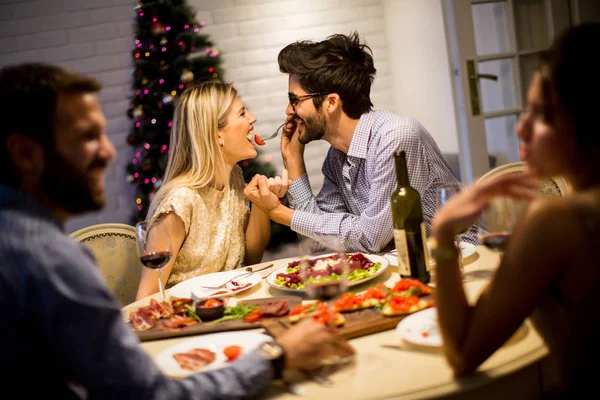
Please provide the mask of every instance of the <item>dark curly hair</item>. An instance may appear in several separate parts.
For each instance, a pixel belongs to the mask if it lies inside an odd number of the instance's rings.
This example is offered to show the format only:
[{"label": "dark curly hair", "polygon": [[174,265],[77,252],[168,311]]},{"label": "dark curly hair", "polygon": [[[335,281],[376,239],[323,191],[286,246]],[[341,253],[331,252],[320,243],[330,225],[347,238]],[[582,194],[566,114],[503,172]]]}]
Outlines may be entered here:
[{"label": "dark curly hair", "polygon": [[[342,101],[342,111],[351,118],[356,119],[373,108],[370,98],[370,89],[376,73],[371,50],[366,44],[361,41],[357,32],[353,32],[349,35],[335,34],[320,42],[300,41],[291,44],[282,49],[277,57],[280,71],[297,77],[302,88],[309,93],[325,92],[338,94]],[[313,98],[314,106],[319,108],[325,98],[318,96]]]}]

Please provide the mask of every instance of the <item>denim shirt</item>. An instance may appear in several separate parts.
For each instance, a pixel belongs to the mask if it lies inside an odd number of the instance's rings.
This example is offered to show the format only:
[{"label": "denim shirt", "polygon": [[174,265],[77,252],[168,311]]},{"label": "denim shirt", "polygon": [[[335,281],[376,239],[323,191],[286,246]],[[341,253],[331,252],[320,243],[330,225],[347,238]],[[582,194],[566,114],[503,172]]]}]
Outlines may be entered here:
[{"label": "denim shirt", "polygon": [[184,379],[170,379],[163,375],[140,345],[139,340],[122,318],[119,303],[109,291],[90,251],[67,236],[60,223],[50,210],[33,198],[11,188],[0,185],[0,361],[0,376],[3,382],[23,382],[26,377],[29,384],[15,387],[21,398],[44,398],[177,399],[252,398],[261,395],[271,382],[270,363],[256,352],[251,352],[224,369],[196,373]]}]

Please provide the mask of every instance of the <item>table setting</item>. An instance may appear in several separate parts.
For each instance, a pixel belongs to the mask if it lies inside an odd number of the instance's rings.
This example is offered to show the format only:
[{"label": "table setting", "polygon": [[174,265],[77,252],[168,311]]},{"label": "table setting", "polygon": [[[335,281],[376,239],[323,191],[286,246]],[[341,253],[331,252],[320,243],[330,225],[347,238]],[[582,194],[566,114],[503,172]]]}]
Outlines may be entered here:
[{"label": "table setting", "polygon": [[[326,367],[326,372],[286,371],[284,382],[274,383],[266,394],[266,398],[283,399],[299,397],[364,399],[379,398],[427,398],[474,390],[484,391],[493,387],[497,379],[522,370],[531,371],[547,354],[547,349],[534,329],[520,329],[520,335],[500,349],[482,365],[478,374],[456,380],[443,355],[443,345],[437,328],[435,303],[424,309],[394,317],[379,316],[381,307],[340,314],[345,317],[345,324],[337,328],[356,350],[355,356],[348,362]],[[346,282],[338,293],[320,298],[302,288],[289,288],[276,283],[278,274],[285,274],[290,266],[300,268],[303,257],[299,256],[269,261],[232,271],[219,272],[190,279],[165,290],[168,297],[190,297],[192,293],[199,298],[208,294],[207,298],[222,299],[227,307],[238,307],[245,304],[256,307],[254,311],[285,298],[290,311],[300,306],[330,299],[330,305],[350,293],[359,295],[374,291],[377,287],[392,290],[403,278],[399,275],[393,253],[361,254],[374,264],[381,263],[374,273],[351,284],[344,271]],[[289,315],[248,323],[242,318],[205,325],[214,327],[205,332],[199,328],[202,324],[184,328],[189,330],[183,334],[172,333],[156,334],[141,340],[141,345],[167,375],[177,377],[185,376],[188,371],[177,365],[172,354],[183,353],[199,345],[209,351],[207,360],[211,362],[198,370],[227,367],[229,361],[223,350],[232,346],[238,350],[238,356],[255,348],[261,341],[274,336],[291,324]],[[472,273],[475,278],[463,281],[470,302],[479,296],[499,262],[500,254],[484,247],[469,245],[462,247],[465,276]],[[126,306],[122,310],[123,318],[127,320],[132,312],[162,299],[159,293]],[[206,286],[226,286],[237,281],[247,287],[234,292],[214,296]],[[377,385],[365,385],[365,377],[377,375]],[[435,284],[428,286],[434,291]],[[423,299],[434,299],[431,295]]]}]

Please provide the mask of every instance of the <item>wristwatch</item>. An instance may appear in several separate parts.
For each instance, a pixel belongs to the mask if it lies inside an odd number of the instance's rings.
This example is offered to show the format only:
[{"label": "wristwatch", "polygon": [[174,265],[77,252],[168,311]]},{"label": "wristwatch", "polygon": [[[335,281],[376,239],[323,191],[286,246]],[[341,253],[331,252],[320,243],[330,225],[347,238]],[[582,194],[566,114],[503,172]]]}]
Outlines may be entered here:
[{"label": "wristwatch", "polygon": [[268,341],[263,343],[258,347],[259,352],[266,360],[270,361],[274,379],[278,380],[283,378],[283,371],[285,367],[285,350],[282,345],[275,341]]},{"label": "wristwatch", "polygon": [[459,255],[459,250],[455,246],[447,247],[440,247],[436,239],[432,237],[428,242],[428,246],[430,250],[431,256],[437,261],[446,262],[453,261],[457,259]]}]

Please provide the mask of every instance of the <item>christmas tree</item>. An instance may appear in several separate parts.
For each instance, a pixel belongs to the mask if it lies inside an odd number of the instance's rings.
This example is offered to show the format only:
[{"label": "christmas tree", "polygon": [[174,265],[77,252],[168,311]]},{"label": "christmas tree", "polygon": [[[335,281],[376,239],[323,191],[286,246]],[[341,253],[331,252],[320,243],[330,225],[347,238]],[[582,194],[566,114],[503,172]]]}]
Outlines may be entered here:
[{"label": "christmas tree", "polygon": [[144,220],[153,193],[160,187],[166,165],[175,98],[187,88],[204,80],[219,79],[221,75],[219,54],[207,36],[198,33],[205,23],[195,21],[195,14],[184,0],[142,0],[133,8],[136,13],[135,46],[132,52],[134,66],[132,70],[134,95],[127,115],[134,121],[131,133],[128,137],[129,144],[134,147],[134,157],[127,167],[127,179],[136,186],[134,221]]},{"label": "christmas tree", "polygon": [[[127,142],[134,148],[134,157],[127,166],[127,180],[136,186],[135,203],[132,203],[132,223],[144,220],[153,195],[161,185],[167,161],[175,98],[187,88],[205,80],[222,79],[221,61],[217,50],[207,36],[199,33],[205,23],[195,21],[195,14],[184,0],[141,0],[135,7],[135,46],[132,52],[134,66],[132,70],[134,95],[127,115],[133,120],[133,126]],[[258,158],[240,162],[246,183],[256,174],[275,176],[275,171],[270,163],[260,159],[260,149]],[[296,239],[296,235],[288,228],[272,222],[272,237],[268,248],[273,248]]]}]

